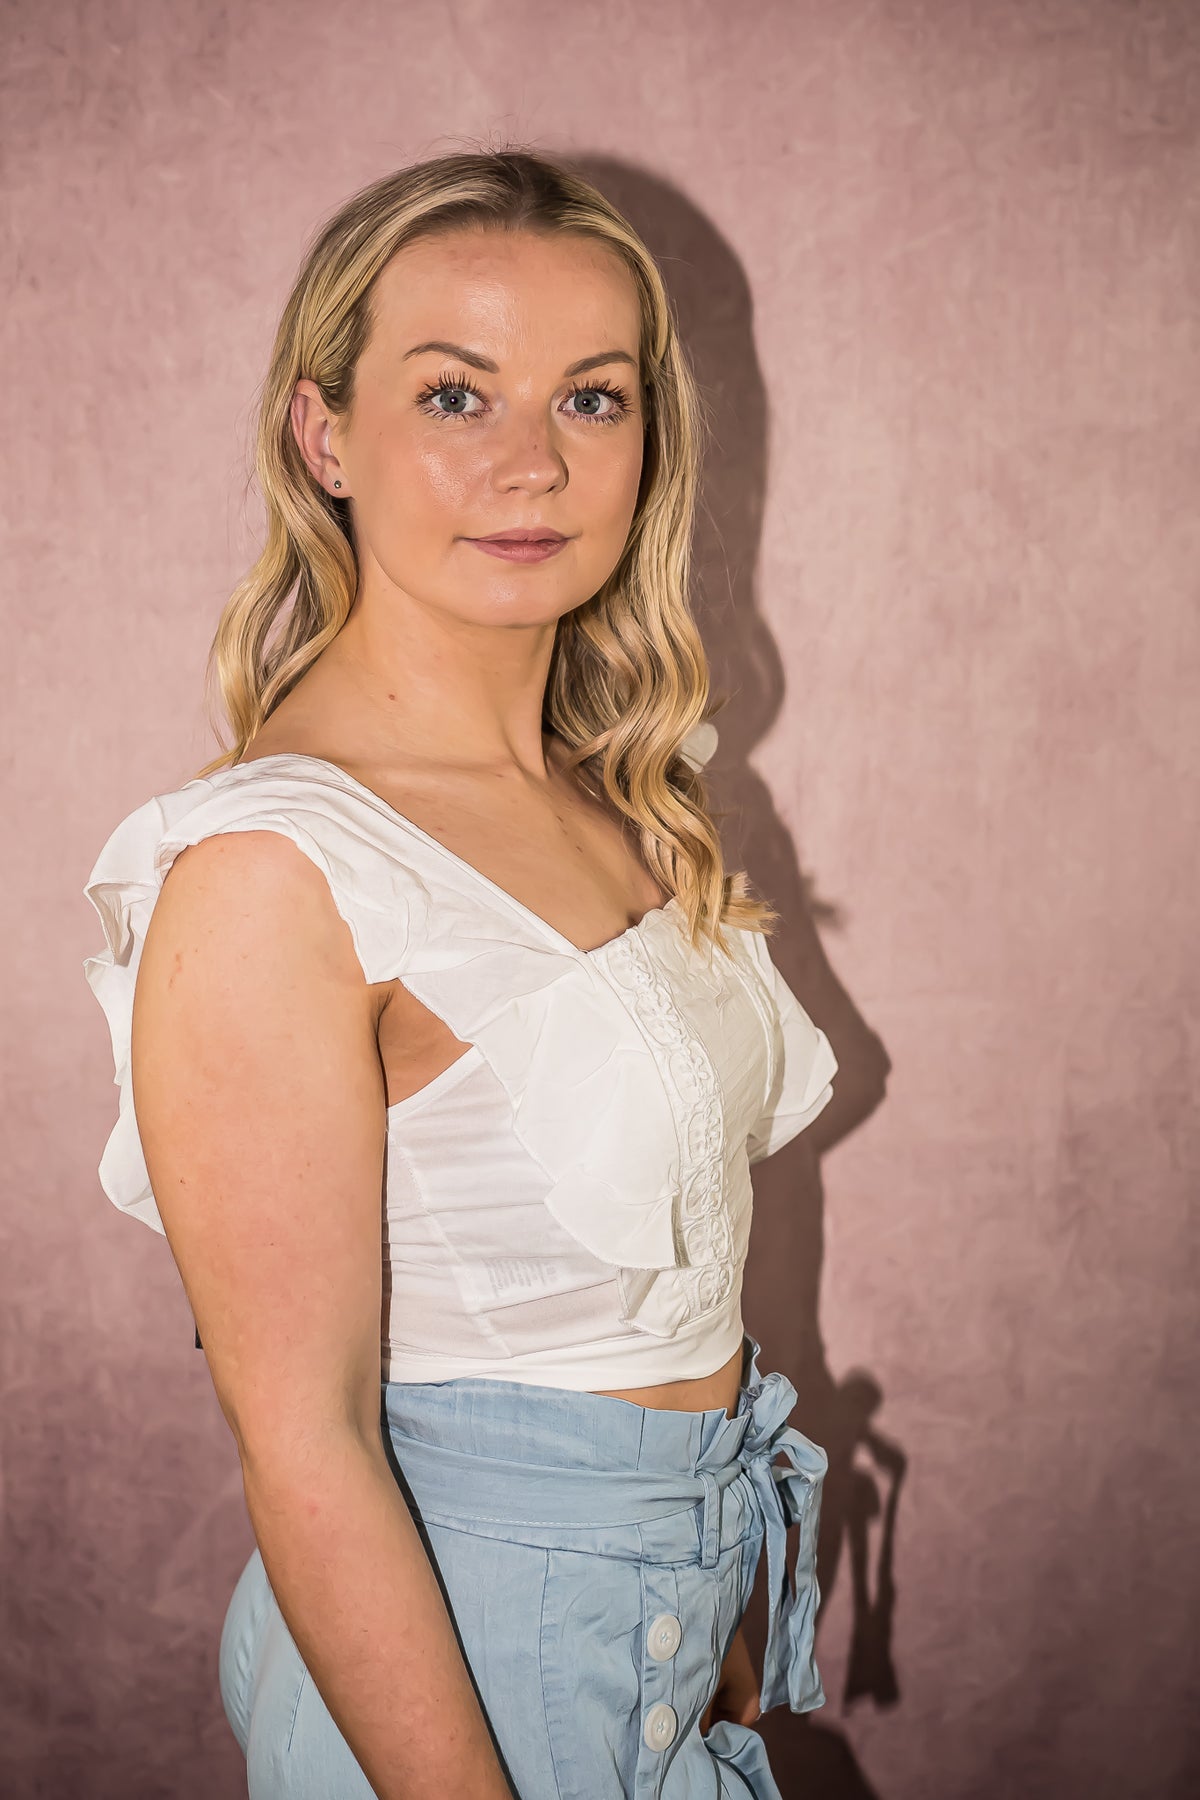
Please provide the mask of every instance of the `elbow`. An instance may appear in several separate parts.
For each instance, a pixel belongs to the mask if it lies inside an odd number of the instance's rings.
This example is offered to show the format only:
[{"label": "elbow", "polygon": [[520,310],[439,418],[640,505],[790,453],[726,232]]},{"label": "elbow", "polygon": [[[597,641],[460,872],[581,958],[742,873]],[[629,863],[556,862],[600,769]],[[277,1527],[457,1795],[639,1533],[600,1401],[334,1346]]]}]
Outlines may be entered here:
[{"label": "elbow", "polygon": [[274,1396],[269,1404],[218,1396],[235,1443],[248,1496],[251,1488],[262,1494],[299,1489],[323,1482],[357,1460],[364,1451],[383,1453],[377,1384],[370,1404],[347,1391],[314,1393],[298,1385],[283,1399]]},{"label": "elbow", "polygon": [[348,1420],[312,1424],[308,1429],[235,1432],[247,1509],[257,1534],[271,1520],[300,1516],[314,1526],[327,1514],[332,1525],[339,1517],[344,1518],[347,1492],[361,1481],[376,1477],[385,1459],[378,1420],[372,1436]]}]

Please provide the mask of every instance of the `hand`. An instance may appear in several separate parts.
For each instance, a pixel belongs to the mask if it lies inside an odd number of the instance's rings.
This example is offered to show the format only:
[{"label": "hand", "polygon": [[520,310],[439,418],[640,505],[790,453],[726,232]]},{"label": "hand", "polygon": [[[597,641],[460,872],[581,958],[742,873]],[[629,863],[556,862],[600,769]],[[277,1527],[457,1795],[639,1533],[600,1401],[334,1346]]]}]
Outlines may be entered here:
[{"label": "hand", "polygon": [[700,1721],[700,1731],[705,1734],[717,1719],[725,1719],[747,1725],[753,1725],[761,1715],[760,1688],[743,1631],[740,1625],[735,1633],[722,1666],[717,1688]]}]

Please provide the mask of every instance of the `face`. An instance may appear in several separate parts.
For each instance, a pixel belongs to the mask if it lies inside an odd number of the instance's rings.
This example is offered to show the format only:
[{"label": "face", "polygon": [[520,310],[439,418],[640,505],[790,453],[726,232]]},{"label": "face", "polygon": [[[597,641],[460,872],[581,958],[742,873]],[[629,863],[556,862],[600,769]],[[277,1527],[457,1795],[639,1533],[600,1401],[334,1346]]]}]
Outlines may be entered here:
[{"label": "face", "polygon": [[[298,383],[318,400],[296,427],[310,467],[330,492],[337,478],[351,505],[362,591],[443,611],[465,622],[521,625],[550,624],[594,595],[617,565],[628,539],[642,470],[644,421],[639,362],[639,306],[632,277],[615,252],[580,235],[561,239],[492,230],[459,232],[419,241],[398,252],[376,281],[373,329],[357,368],[353,414],[340,423],[321,411],[314,383]],[[490,553],[475,540],[527,527],[559,533],[567,540],[552,556],[520,561]]]}]

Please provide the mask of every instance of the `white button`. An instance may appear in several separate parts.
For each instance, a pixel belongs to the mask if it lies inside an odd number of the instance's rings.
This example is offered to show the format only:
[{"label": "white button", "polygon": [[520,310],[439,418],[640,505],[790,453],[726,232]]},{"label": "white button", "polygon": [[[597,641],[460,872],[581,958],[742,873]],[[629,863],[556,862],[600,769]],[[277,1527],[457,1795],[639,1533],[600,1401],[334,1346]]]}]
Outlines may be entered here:
[{"label": "white button", "polygon": [[673,1742],[677,1731],[677,1716],[673,1708],[664,1701],[652,1706],[647,1713],[644,1731],[644,1740],[652,1750],[663,1750]]},{"label": "white button", "polygon": [[682,1629],[680,1621],[675,1615],[663,1614],[656,1617],[650,1625],[647,1638],[648,1653],[655,1661],[667,1661],[675,1655],[681,1643]]}]

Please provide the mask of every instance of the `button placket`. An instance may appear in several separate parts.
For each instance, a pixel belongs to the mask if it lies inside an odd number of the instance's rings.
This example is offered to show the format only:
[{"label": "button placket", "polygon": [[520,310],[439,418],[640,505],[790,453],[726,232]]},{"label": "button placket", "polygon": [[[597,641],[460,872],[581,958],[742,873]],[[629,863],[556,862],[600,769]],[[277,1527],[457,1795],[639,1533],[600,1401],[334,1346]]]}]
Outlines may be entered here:
[{"label": "button placket", "polygon": [[655,1800],[665,1779],[671,1746],[678,1740],[681,1717],[674,1704],[680,1672],[675,1659],[683,1641],[683,1596],[678,1571],[663,1565],[646,1569],[643,1581],[643,1620],[642,1693],[643,1697],[642,1740],[652,1757],[642,1774],[638,1790],[639,1800]]}]

